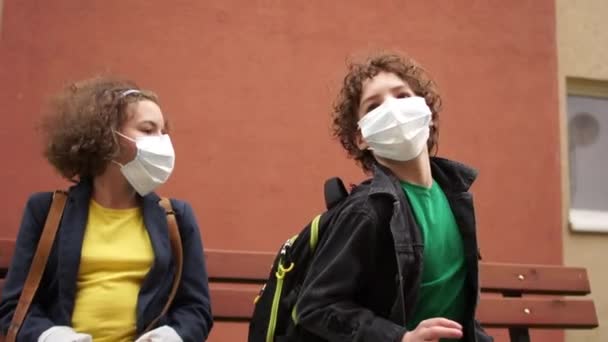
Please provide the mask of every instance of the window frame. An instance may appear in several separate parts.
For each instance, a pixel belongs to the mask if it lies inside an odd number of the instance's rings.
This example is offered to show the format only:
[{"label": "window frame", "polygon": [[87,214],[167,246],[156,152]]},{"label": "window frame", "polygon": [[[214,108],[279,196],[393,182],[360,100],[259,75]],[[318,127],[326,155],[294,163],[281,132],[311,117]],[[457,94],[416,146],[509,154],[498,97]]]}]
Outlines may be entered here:
[{"label": "window frame", "polygon": [[[571,207],[571,201],[570,194],[568,191],[568,224],[571,230],[575,232],[601,233],[608,234],[608,210],[598,210],[576,209]],[[608,80],[600,80],[580,78],[572,78],[568,77],[566,80],[566,117],[568,117],[567,109],[568,99],[569,96],[580,96],[598,98],[608,101]],[[570,159],[568,154],[566,158],[569,168]],[[569,173],[567,181],[569,186],[571,181]],[[568,133],[566,133],[566,140],[570,138]]]}]

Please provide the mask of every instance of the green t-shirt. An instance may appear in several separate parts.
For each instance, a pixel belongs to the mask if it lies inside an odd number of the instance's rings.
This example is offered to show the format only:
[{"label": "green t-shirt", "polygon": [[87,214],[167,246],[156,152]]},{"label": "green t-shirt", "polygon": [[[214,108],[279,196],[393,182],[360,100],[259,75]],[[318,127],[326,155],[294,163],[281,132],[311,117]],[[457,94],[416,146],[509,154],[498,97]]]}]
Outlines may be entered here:
[{"label": "green t-shirt", "polygon": [[466,272],[462,237],[446,196],[435,180],[430,189],[405,182],[401,183],[403,189],[410,202],[413,213],[421,232],[424,244],[422,279],[418,300],[412,317],[407,318],[407,330],[413,330],[421,321],[435,317],[443,317],[462,323],[465,303],[465,296],[464,292]]}]

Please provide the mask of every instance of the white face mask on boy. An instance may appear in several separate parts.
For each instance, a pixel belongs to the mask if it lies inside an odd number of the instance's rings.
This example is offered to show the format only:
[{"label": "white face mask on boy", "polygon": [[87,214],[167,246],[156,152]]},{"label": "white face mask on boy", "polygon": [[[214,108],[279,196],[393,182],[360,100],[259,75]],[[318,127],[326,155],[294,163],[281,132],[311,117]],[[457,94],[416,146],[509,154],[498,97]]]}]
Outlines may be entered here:
[{"label": "white face mask on boy", "polygon": [[398,99],[390,98],[361,118],[358,123],[363,138],[367,143],[371,151],[376,155],[387,159],[399,161],[406,161],[416,158],[425,149],[430,132],[429,126],[431,121],[432,113],[423,97],[408,97]]}]

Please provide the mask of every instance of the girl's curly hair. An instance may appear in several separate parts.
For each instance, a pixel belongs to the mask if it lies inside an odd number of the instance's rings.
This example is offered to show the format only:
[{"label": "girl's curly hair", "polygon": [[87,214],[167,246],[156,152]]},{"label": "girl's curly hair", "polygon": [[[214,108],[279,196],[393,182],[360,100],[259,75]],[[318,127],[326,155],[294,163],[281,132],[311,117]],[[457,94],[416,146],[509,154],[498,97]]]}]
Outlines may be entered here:
[{"label": "girl's curly hair", "polygon": [[[114,135],[114,130],[119,130],[128,119],[127,110],[128,104],[143,100],[149,100],[158,104],[158,98],[154,93],[140,89],[134,82],[107,77],[97,77],[74,83],[64,88],[51,102],[50,110],[43,119],[42,126],[45,142],[44,155],[52,166],[65,178],[74,181],[81,179],[94,177],[104,172],[109,162],[116,157],[119,151],[119,147]],[[121,93],[133,88],[140,91],[125,96]]]}]

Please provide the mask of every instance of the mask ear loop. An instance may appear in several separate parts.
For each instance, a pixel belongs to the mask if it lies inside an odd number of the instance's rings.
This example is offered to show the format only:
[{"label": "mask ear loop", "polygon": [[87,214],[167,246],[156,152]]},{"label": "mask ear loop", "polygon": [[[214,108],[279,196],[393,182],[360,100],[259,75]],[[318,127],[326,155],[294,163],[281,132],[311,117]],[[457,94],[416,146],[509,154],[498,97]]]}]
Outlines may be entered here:
[{"label": "mask ear loop", "polygon": [[136,140],[123,134],[116,130],[113,130],[114,133],[130,141],[135,143],[136,141]]},{"label": "mask ear loop", "polygon": [[122,169],[124,166],[124,165],[112,159],[111,162],[121,167]]},{"label": "mask ear loop", "polygon": [[435,122],[432,118],[429,126],[430,130],[429,135],[429,139],[427,142],[427,149],[428,147],[428,141],[430,141],[430,139],[434,139],[433,144],[432,150],[429,150],[429,154],[432,154],[433,157],[436,157],[438,155],[439,147],[439,135],[435,134],[436,130]]},{"label": "mask ear loop", "polygon": [[[120,143],[119,145],[118,140],[116,137],[117,135],[123,137],[123,138],[133,142],[136,143],[136,140],[125,135],[113,129],[114,136],[114,140],[117,146],[118,146],[118,151],[116,152],[120,152]],[[113,159],[112,158],[111,162],[121,167],[121,168],[125,166],[125,165],[118,162]]]}]

